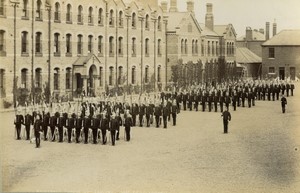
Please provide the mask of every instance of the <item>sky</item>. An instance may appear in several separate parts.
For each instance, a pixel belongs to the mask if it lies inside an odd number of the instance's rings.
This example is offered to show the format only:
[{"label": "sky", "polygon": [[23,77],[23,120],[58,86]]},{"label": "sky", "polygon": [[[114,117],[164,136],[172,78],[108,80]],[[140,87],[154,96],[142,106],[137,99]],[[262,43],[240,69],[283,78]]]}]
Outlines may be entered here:
[{"label": "sky", "polygon": [[[265,28],[265,23],[270,21],[270,34],[272,38],[272,24],[276,19],[277,27],[277,33],[285,29],[300,29],[300,0],[194,0],[195,6],[195,13],[197,20],[201,23],[205,23],[206,3],[212,3],[213,7],[214,21],[215,25],[229,24],[230,22],[234,27],[237,33],[237,37],[244,36],[247,25],[253,29]],[[179,11],[186,11],[186,0],[177,0],[177,6]],[[168,7],[170,4],[168,2]]]}]

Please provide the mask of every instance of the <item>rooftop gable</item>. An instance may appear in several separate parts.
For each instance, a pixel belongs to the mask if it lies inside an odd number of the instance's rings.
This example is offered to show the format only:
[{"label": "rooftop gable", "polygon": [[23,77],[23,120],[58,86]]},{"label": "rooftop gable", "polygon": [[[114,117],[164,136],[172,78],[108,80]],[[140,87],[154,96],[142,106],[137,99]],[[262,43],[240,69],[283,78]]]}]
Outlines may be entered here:
[{"label": "rooftop gable", "polygon": [[263,42],[262,46],[300,46],[300,29],[295,29],[293,30],[283,30],[264,43]]}]

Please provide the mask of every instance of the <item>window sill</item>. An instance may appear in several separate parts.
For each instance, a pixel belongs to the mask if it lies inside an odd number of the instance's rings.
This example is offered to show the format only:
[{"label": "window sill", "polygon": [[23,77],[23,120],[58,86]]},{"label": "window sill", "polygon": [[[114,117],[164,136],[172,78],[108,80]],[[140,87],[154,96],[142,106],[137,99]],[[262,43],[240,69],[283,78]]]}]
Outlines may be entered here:
[{"label": "window sill", "polygon": [[89,26],[94,26],[94,24],[92,23],[88,23]]},{"label": "window sill", "polygon": [[77,22],[78,25],[83,25],[83,22]]},{"label": "window sill", "polygon": [[35,56],[38,57],[42,57],[44,55],[41,53],[35,53]]},{"label": "window sill", "polygon": [[29,53],[21,53],[21,57],[29,57]]},{"label": "window sill", "polygon": [[59,53],[54,53],[54,57],[60,57],[62,55]]},{"label": "window sill", "polygon": [[72,53],[66,53],[65,56],[68,57],[72,57]]},{"label": "window sill", "polygon": [[41,21],[42,23],[43,19],[41,18],[35,18],[35,21]]},{"label": "window sill", "polygon": [[24,20],[29,20],[29,17],[27,16],[22,16],[21,19]]},{"label": "window sill", "polygon": [[54,23],[61,23],[61,21],[59,20],[54,20]]},{"label": "window sill", "polygon": [[74,22],[70,21],[66,21],[66,24],[72,24]]}]

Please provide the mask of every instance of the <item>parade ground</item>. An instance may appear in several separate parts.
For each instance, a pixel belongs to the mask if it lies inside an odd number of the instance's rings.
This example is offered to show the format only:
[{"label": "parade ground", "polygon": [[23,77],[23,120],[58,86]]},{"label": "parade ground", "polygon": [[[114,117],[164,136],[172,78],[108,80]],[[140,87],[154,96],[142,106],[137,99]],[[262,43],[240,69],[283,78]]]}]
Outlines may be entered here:
[{"label": "parade ground", "polygon": [[168,129],[149,127],[132,127],[132,138],[130,142],[124,141],[124,127],[121,131],[121,139],[116,142],[116,146],[104,145],[47,142],[41,141],[41,148],[37,149],[34,144],[24,140],[15,140],[13,120],[14,120],[14,112],[1,112],[1,170],[2,192],[159,192],[177,192],[242,193],[265,192],[296,193],[300,191],[300,85],[296,83],[296,89],[293,97],[287,97],[287,112],[282,114],[280,101],[256,101],[256,106],[252,108],[244,107],[238,107],[236,112],[229,108],[233,119],[229,124],[229,134],[223,134],[223,124],[220,112],[200,112],[181,111],[178,117],[177,127],[168,122]]}]

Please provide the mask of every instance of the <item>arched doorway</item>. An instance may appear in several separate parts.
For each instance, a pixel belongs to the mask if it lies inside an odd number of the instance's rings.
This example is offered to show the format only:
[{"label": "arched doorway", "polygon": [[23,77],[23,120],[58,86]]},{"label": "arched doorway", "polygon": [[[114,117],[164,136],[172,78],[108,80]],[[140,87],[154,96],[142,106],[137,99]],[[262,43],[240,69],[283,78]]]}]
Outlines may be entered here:
[{"label": "arched doorway", "polygon": [[95,65],[91,65],[91,67],[89,69],[89,74],[87,87],[88,95],[91,96],[95,96],[95,78],[97,73],[96,68],[96,66]]}]

